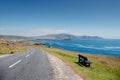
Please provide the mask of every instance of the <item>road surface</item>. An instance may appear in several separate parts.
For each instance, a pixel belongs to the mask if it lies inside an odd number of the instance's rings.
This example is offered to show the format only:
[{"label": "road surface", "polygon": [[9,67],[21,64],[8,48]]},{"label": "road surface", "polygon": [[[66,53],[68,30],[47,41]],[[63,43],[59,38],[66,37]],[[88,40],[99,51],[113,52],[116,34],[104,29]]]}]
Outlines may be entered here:
[{"label": "road surface", "polygon": [[35,48],[30,47],[30,48],[27,52],[14,54],[3,58],[0,58],[0,80],[49,80],[50,78],[51,68],[49,62],[45,53]]}]

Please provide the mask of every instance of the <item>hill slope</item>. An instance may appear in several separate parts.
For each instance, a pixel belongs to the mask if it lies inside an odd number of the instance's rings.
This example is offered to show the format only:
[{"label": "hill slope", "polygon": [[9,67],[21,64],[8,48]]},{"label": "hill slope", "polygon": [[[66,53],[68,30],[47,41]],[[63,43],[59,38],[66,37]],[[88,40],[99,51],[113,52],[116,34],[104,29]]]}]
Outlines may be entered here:
[{"label": "hill slope", "polygon": [[72,39],[103,39],[103,38],[96,36],[78,36],[64,33],[60,34],[52,34],[41,36],[34,37],[34,38],[39,39],[63,39],[67,40]]},{"label": "hill slope", "polygon": [[33,38],[21,36],[8,35],[0,35],[0,39],[11,40],[22,40],[31,39]]}]

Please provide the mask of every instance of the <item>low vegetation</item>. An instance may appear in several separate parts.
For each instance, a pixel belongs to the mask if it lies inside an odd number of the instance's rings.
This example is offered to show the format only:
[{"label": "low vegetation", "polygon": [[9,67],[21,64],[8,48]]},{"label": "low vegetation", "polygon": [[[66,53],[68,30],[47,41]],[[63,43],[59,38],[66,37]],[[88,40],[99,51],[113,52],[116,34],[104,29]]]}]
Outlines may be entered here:
[{"label": "low vegetation", "polygon": [[120,57],[102,56],[104,55],[94,55],[82,53],[79,54],[81,54],[87,57],[88,57],[88,59],[92,62],[91,67],[87,67],[81,66],[78,64],[78,53],[70,51],[63,50],[54,48],[40,47],[40,49],[42,49],[48,53],[49,53],[56,56],[61,59],[70,66],[71,66],[71,69],[72,67],[74,71],[84,78],[84,80],[119,80],[120,78]]},{"label": "low vegetation", "polygon": [[0,55],[7,54],[12,54],[16,52],[26,51],[27,49],[27,48],[26,44],[18,42],[16,42],[4,41],[0,40]]}]

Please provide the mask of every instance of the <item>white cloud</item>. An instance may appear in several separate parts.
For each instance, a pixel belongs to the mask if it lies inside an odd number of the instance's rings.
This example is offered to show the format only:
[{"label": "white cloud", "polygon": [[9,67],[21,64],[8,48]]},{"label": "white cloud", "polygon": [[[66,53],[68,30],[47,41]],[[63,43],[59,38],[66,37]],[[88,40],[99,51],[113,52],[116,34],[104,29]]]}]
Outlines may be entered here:
[{"label": "white cloud", "polygon": [[25,30],[27,29],[23,30],[18,30],[20,29],[16,30],[8,30],[10,29],[0,27],[0,35],[13,35],[26,36],[40,36],[50,34],[57,34],[64,33],[68,33],[72,34],[72,32],[66,30],[52,29],[38,28],[33,29],[29,29]]},{"label": "white cloud", "polygon": [[40,29],[34,29],[27,31],[28,32],[23,35],[30,36],[38,36],[50,34],[54,34],[65,33],[71,33],[69,31],[63,30],[50,29],[42,29],[38,28]]}]

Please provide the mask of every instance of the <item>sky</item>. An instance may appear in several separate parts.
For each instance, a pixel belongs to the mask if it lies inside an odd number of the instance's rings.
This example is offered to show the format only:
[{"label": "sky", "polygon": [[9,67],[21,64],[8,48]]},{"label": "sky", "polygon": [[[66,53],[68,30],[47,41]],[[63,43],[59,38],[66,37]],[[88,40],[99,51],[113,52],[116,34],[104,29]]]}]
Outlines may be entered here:
[{"label": "sky", "polygon": [[120,39],[120,0],[0,0],[0,35],[10,35],[29,36],[39,36],[48,34],[52,34],[67,33],[82,36],[82,35],[99,36],[106,38],[115,38]]}]

